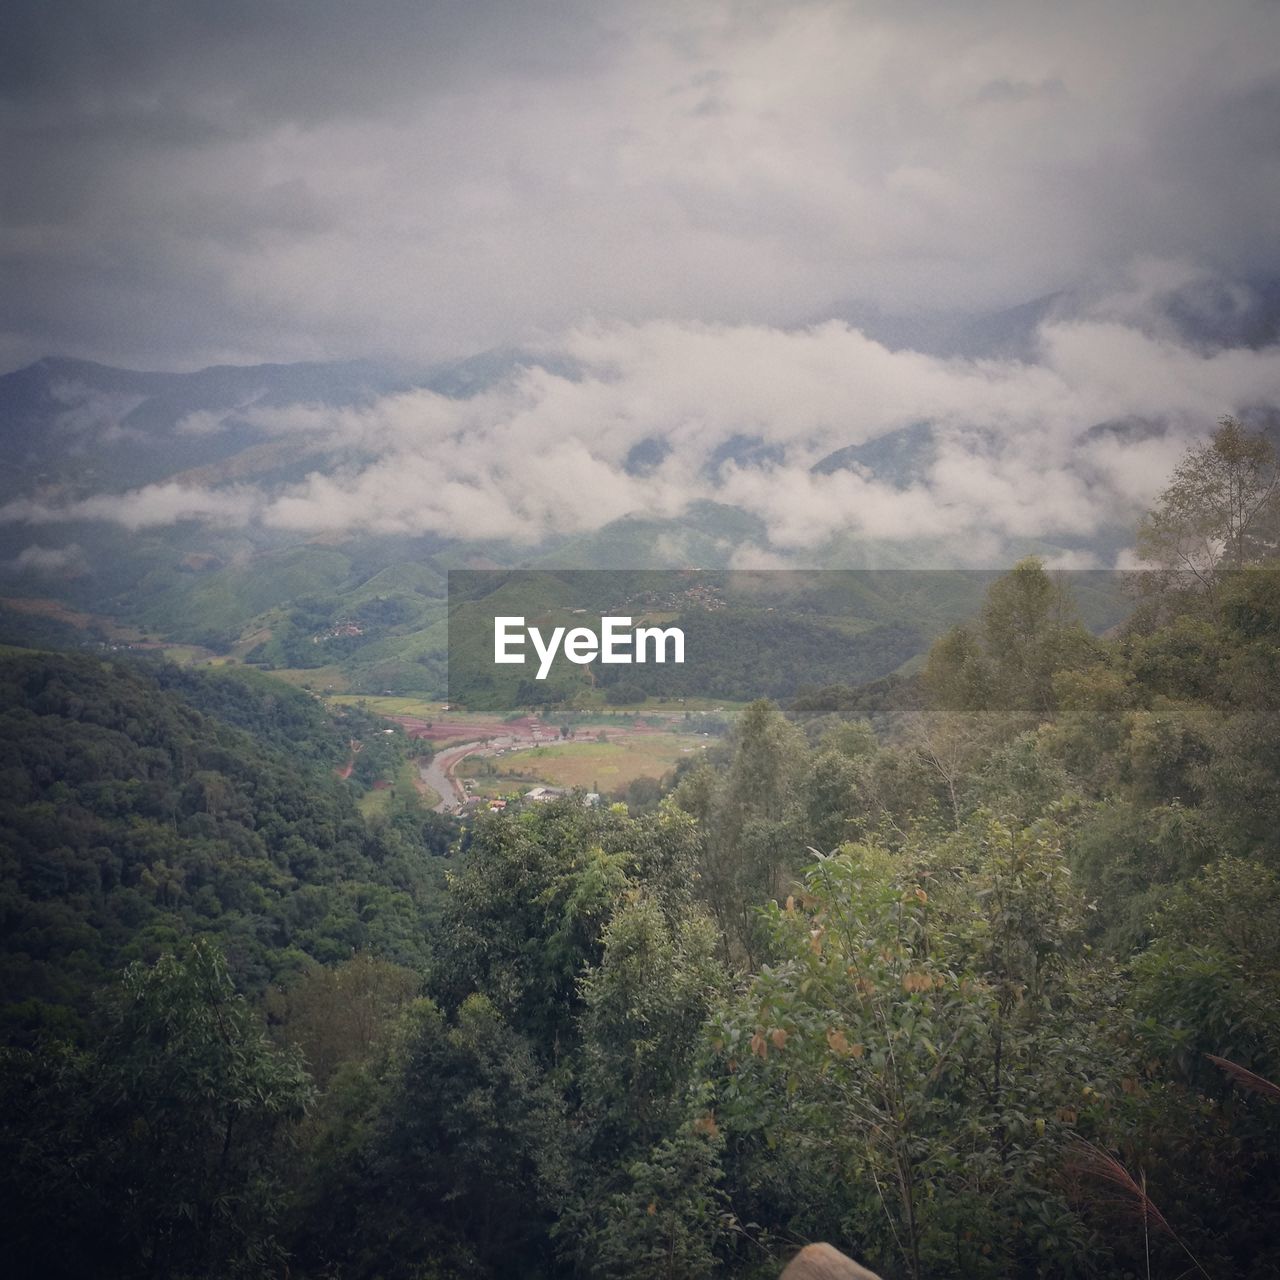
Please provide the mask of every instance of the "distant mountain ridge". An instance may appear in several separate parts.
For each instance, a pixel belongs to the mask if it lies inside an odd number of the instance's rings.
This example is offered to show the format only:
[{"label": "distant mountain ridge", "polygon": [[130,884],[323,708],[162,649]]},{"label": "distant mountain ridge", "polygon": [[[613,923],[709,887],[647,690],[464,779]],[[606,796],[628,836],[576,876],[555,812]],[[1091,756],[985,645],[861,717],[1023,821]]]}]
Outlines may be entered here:
[{"label": "distant mountain ridge", "polygon": [[[79,610],[125,621],[155,635],[277,665],[337,665],[358,688],[437,688],[442,670],[444,577],[450,568],[490,566],[560,568],[723,568],[747,563],[895,569],[974,564],[969,549],[942,535],[879,541],[845,530],[826,536],[800,556],[774,548],[763,516],[722,497],[733,477],[749,472],[765,478],[793,462],[796,445],[765,438],[757,426],[726,427],[707,443],[695,496],[676,514],[619,511],[615,518],[577,532],[548,534],[536,544],[432,533],[319,532],[268,526],[252,517],[253,503],[320,477],[339,477],[377,462],[375,447],[266,424],[295,405],[358,411],[420,388],[462,402],[499,388],[527,368],[576,382],[585,371],[568,356],[508,347],[412,372],[365,360],[213,367],[189,372],[147,372],[52,356],[0,377],[0,597],[51,598]],[[851,305],[843,318],[890,349],[923,351],[948,360],[1032,360],[1043,324],[1068,322],[1088,311],[1088,299],[1060,292],[990,313],[902,317]],[[1260,281],[1246,289],[1200,282],[1169,289],[1144,323],[1201,351],[1269,345],[1280,335],[1280,281]],[[923,418],[835,448],[806,465],[811,476],[873,483],[899,495],[926,483],[948,438],[940,424]],[[104,500],[148,486],[203,491],[243,513],[137,524],[99,518]],[[1121,512],[1112,524],[1075,536],[1005,538],[1000,553],[1107,563],[1132,537],[1132,522]],[[1083,442],[1158,442],[1168,428],[1160,419],[1129,414],[1093,425]],[[642,482],[670,462],[673,437],[641,437],[617,463],[621,475]],[[1261,403],[1243,412],[1251,426],[1280,432],[1280,411]]]}]

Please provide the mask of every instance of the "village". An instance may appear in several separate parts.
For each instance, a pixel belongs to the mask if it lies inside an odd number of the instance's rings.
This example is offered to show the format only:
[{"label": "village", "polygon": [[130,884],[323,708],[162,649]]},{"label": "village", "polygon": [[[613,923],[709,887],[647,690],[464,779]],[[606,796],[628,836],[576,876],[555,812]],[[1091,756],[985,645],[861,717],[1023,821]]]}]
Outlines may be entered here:
[{"label": "village", "polygon": [[447,704],[431,709],[430,716],[389,708],[382,699],[372,699],[382,715],[400,727],[408,737],[432,744],[434,755],[415,764],[418,789],[429,795],[435,812],[456,816],[484,812],[501,812],[517,804],[540,804],[571,794],[581,795],[584,805],[600,805],[639,776],[661,777],[682,760],[709,747],[713,735],[686,727],[682,717],[617,717],[617,721],[561,726],[547,724],[535,714],[502,718],[458,711]]}]

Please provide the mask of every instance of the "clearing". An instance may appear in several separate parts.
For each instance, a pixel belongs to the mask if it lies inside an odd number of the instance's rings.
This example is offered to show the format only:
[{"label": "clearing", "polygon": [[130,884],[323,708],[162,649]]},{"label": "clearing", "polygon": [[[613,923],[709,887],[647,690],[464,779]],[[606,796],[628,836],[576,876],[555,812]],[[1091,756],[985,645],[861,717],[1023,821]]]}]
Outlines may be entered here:
[{"label": "clearing", "polygon": [[616,733],[603,743],[592,737],[497,753],[470,755],[454,769],[457,775],[473,782],[473,794],[488,796],[523,790],[540,783],[563,788],[578,788],[605,793],[615,792],[642,776],[660,778],[683,760],[699,754],[711,743],[709,738],[650,731],[642,733]]}]

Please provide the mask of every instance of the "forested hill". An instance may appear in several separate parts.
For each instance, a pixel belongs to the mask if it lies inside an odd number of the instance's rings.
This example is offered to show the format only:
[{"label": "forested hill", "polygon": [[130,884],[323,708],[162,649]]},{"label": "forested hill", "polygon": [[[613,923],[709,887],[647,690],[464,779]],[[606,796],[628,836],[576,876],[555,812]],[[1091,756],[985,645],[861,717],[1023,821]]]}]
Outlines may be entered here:
[{"label": "forested hill", "polygon": [[423,858],[410,856],[411,835],[391,825],[370,831],[332,766],[345,749],[352,726],[334,721],[312,698],[252,673],[188,674],[169,667],[145,668],[83,656],[29,651],[0,658],[0,814],[3,908],[0,942],[0,994],[9,1035],[24,1038],[41,1025],[76,1022],[94,989],[134,958],[152,959],[184,939],[203,934],[216,938],[242,988],[254,992],[304,967],[307,957],[330,963],[370,945],[383,954],[415,963],[426,944],[418,920]]},{"label": "forested hill", "polygon": [[[688,760],[653,810],[587,806],[572,796],[475,817],[433,894],[419,887],[430,819],[408,810],[367,829],[333,774],[324,713],[260,678],[173,674],[32,653],[4,662],[5,996],[24,995],[28,1044],[0,1052],[0,1228],[13,1273],[58,1278],[390,1280],[518,1275],[533,1280],[774,1280],[801,1241],[830,1240],[892,1280],[1104,1280],[1183,1276],[1269,1280],[1280,1273],[1280,605],[1280,464],[1269,444],[1227,422],[1185,461],[1137,536],[1152,571],[1135,579],[1134,616],[1111,636],[1091,633],[1045,566],[1029,558],[991,583],[977,616],[938,637],[918,678],[866,691],[821,689],[785,713],[762,699],[742,710],[725,742]],[[130,955],[138,957],[78,1022],[89,989]],[[1207,554],[1188,571],[1193,537]]]}]

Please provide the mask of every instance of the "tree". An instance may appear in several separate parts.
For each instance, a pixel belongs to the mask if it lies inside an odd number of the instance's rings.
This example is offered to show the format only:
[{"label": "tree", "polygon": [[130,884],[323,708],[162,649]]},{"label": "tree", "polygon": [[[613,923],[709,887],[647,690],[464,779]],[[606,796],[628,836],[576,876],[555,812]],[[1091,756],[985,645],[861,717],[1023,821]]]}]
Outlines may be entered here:
[{"label": "tree", "polygon": [[303,1052],[316,1085],[323,1088],[343,1061],[367,1058],[397,1014],[411,1000],[422,983],[419,974],[362,951],[336,967],[313,966],[281,998],[285,1038]]},{"label": "tree", "polygon": [[567,1216],[561,1224],[584,1274],[603,1280],[702,1280],[717,1271],[716,1245],[724,1232],[727,1198],[718,1185],[721,1177],[715,1137],[686,1127],[642,1156],[627,1163],[613,1190],[590,1213]]},{"label": "tree", "polygon": [[759,699],[746,708],[735,728],[733,758],[723,776],[710,779],[699,771],[689,775],[676,792],[677,803],[702,821],[706,830],[706,851],[703,872],[704,889],[731,956],[752,963],[759,957],[761,939],[757,917],[758,907],[784,890],[784,878],[798,849],[802,849],[798,782],[807,754],[803,733],[787,721],[774,703]]},{"label": "tree", "polygon": [[1061,581],[1053,579],[1036,557],[1025,558],[989,586],[977,626],[959,626],[940,637],[931,649],[925,669],[925,686],[934,708],[952,711],[996,710],[1041,715],[1054,709],[1053,684],[1057,672],[1087,665],[1094,651],[1094,641],[1079,623],[1071,597]]},{"label": "tree", "polygon": [[1038,559],[1029,556],[991,585],[982,612],[983,639],[998,697],[997,707],[1042,713],[1053,708],[1053,678],[1056,672],[1087,662],[1092,646],[1087,632],[1081,627],[1072,600],[1061,578],[1052,579]]},{"label": "tree", "polygon": [[[225,962],[213,944],[199,940],[180,955],[165,955],[153,966],[132,964],[107,1003],[105,1031],[96,1049],[83,1055],[58,1044],[37,1052],[10,1054],[3,1076],[4,1108],[12,1118],[5,1161],[8,1247],[24,1271],[24,1252],[30,1250],[31,1274],[157,1275],[222,1277],[263,1275],[281,1256],[273,1235],[280,1202],[280,1159],[275,1137],[281,1127],[301,1118],[311,1098],[311,1086],[297,1054],[272,1047],[257,1015],[234,990]],[[59,1270],[56,1257],[76,1258],[93,1260]]]},{"label": "tree", "polygon": [[1168,575],[1190,580],[1202,587],[1212,586],[1222,569],[1239,569],[1275,554],[1280,523],[1280,471],[1274,446],[1263,435],[1248,432],[1234,417],[1225,416],[1207,444],[1187,451],[1154,509],[1142,520],[1137,534],[1140,558]]},{"label": "tree", "polygon": [[486,997],[473,993],[449,1019],[431,999],[415,1000],[372,1063],[337,1077],[342,1106],[334,1108],[327,1133],[320,1135],[303,1200],[298,1246],[306,1274],[385,1280],[418,1280],[425,1276],[494,1276],[508,1274],[513,1265],[528,1277],[547,1275],[554,1207],[564,1200],[568,1138],[561,1093],[528,1040],[518,1033]]},{"label": "tree", "polygon": [[1056,1150],[1108,1086],[1088,962],[1079,949],[1079,903],[1071,889],[1054,819],[1016,828],[981,813],[935,847],[909,847],[892,856],[873,846],[850,846],[810,870],[802,894],[771,912],[778,962],[762,970],[713,1026],[718,1119],[738,1186],[756,1195],[745,1209],[768,1229],[838,1239],[886,1265],[896,1256],[905,1276],[1063,1274],[1081,1245],[1084,1230],[1055,1185]]},{"label": "tree", "polygon": [[478,822],[462,869],[450,875],[433,976],[433,989],[451,1009],[473,991],[486,995],[519,1032],[526,1035],[548,1059],[558,1060],[575,1042],[583,971],[600,962],[605,928],[619,907],[641,886],[669,917],[680,913],[691,900],[699,840],[693,820],[673,806],[665,805],[655,814],[632,820],[621,806],[588,809],[569,797],[548,804],[528,807],[513,820],[494,818]]},{"label": "tree", "polygon": [[717,940],[712,922],[696,910],[672,923],[652,899],[642,897],[621,907],[605,929],[603,959],[583,978],[583,1062],[581,1085],[598,1144],[611,1153],[650,1146],[671,1131],[686,1105],[684,1094],[703,1025],[726,978],[714,958]]},{"label": "tree", "polygon": [[[1280,1273],[1280,1245],[1275,1238],[1273,1208],[1280,1196],[1280,1111],[1270,1099],[1242,1094],[1209,1055],[1271,1081],[1280,1069],[1280,1017],[1274,997],[1280,977],[1280,875],[1257,861],[1224,856],[1178,886],[1153,920],[1154,941],[1134,963],[1131,1087],[1126,1092],[1127,1147],[1148,1176],[1151,1196],[1208,1275],[1270,1276]],[[1180,1249],[1166,1245],[1168,1273],[1188,1273]]]},{"label": "tree", "polygon": [[651,898],[641,896],[621,907],[605,932],[603,960],[583,978],[581,1113],[586,1158],[579,1179],[580,1189],[556,1226],[565,1250],[587,1274],[600,1277],[673,1278],[703,1276],[713,1268],[712,1252],[720,1227],[719,1165],[713,1124],[695,1126],[694,1076],[705,1021],[728,985],[714,956],[717,940],[711,921],[694,908],[672,922]]}]

